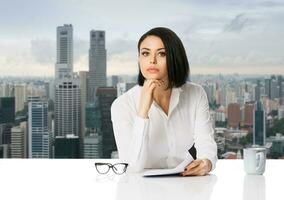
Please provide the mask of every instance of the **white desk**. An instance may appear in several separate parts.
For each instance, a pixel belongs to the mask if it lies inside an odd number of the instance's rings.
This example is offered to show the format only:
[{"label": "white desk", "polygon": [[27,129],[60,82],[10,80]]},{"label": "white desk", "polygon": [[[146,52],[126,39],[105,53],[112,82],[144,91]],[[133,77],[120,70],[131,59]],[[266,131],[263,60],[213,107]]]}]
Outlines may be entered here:
[{"label": "white desk", "polygon": [[[77,160],[54,160],[44,159],[39,160],[23,159],[25,160],[0,159],[0,198],[4,200],[13,199],[60,200],[84,200],[91,199],[96,200],[100,199],[107,200],[143,200],[172,200],[176,199],[181,200],[186,199],[195,200],[209,199],[214,200],[227,199],[232,200],[236,199],[253,200],[269,200],[284,199],[283,187],[284,175],[284,160],[267,160],[266,167],[266,171],[263,176],[250,176],[243,173],[243,160],[219,160],[216,168],[210,176],[196,177],[163,177],[145,178],[138,174],[133,174],[115,175],[112,171],[107,175],[101,175],[97,174],[94,164],[95,160],[90,160],[83,159]],[[98,161],[115,163],[116,160],[97,160]]]}]

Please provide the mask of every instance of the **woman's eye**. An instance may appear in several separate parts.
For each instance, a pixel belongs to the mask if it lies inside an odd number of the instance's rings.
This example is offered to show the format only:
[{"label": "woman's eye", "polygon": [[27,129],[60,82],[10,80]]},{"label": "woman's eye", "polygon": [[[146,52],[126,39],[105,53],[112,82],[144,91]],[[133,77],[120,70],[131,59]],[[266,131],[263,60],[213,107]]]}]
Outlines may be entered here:
[{"label": "woman's eye", "polygon": [[165,52],[160,52],[159,55],[163,57],[166,56]]},{"label": "woman's eye", "polygon": [[143,52],[141,54],[144,56],[146,56],[150,53],[147,52]]}]

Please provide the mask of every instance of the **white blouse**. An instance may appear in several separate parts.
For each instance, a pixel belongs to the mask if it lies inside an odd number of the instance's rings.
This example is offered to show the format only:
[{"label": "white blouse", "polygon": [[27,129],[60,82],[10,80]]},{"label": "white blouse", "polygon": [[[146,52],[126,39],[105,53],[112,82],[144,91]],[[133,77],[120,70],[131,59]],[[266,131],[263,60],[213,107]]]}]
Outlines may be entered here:
[{"label": "white blouse", "polygon": [[197,151],[196,157],[201,159],[206,158],[210,160],[212,164],[212,170],[214,169],[217,161],[217,146],[214,137],[214,131],[211,124],[207,96],[205,91],[201,86],[191,82],[187,82],[181,87],[172,89],[169,106],[168,116],[154,100],[151,106],[148,115],[148,120],[138,116],[138,109],[142,87],[137,85],[116,99],[111,106],[111,115],[113,126],[114,134],[118,150],[120,160],[129,164],[128,171],[139,172],[146,168],[172,168],[177,166],[185,157],[191,147],[194,143]]}]

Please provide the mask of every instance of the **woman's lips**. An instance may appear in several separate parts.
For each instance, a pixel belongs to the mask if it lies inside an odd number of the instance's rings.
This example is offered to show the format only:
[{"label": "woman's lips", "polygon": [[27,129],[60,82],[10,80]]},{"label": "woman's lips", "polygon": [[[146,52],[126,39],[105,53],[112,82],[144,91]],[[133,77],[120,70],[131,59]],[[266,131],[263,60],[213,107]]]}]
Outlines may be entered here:
[{"label": "woman's lips", "polygon": [[155,68],[148,68],[147,71],[151,73],[155,73],[159,72],[159,69]]}]

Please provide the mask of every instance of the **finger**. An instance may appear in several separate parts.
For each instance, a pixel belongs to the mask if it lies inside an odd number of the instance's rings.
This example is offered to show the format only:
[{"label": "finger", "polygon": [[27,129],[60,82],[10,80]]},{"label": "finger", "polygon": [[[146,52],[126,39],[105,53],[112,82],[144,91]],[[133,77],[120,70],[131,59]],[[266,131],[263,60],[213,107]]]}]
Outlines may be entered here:
[{"label": "finger", "polygon": [[146,85],[150,86],[151,84],[157,82],[157,80],[155,79],[147,79]]},{"label": "finger", "polygon": [[144,84],[145,86],[149,86],[155,79],[145,79]]},{"label": "finger", "polygon": [[184,171],[189,172],[195,170],[199,167],[201,163],[199,162],[197,163],[192,167],[188,168],[190,167],[186,168],[186,170]]},{"label": "finger", "polygon": [[150,88],[154,86],[155,87],[159,85],[160,84],[156,81],[152,81],[149,85],[148,87]]},{"label": "finger", "polygon": [[201,161],[202,160],[196,159],[198,160],[194,160],[191,164],[189,164],[186,168],[187,171],[192,169],[199,165],[200,165]]},{"label": "finger", "polygon": [[157,86],[156,84],[152,84],[149,88],[151,91],[155,89]]},{"label": "finger", "polygon": [[185,175],[195,175],[199,174],[202,170],[203,169],[201,165],[199,165],[199,166],[189,171],[187,171],[186,170]]},{"label": "finger", "polygon": [[200,165],[190,170],[185,172],[186,175],[206,175],[207,171],[207,168],[206,163],[202,162],[204,161],[202,159]]},{"label": "finger", "polygon": [[192,170],[183,172],[183,176],[190,176],[193,175],[191,176],[196,175],[204,175],[205,170],[204,169],[200,164],[199,166],[195,168]]},{"label": "finger", "polygon": [[[151,83],[149,87],[151,87],[153,85],[155,85],[154,88],[156,87],[160,87],[161,85],[161,83],[160,83],[156,80],[152,82]],[[153,88],[154,87],[152,87],[152,88]]]}]

